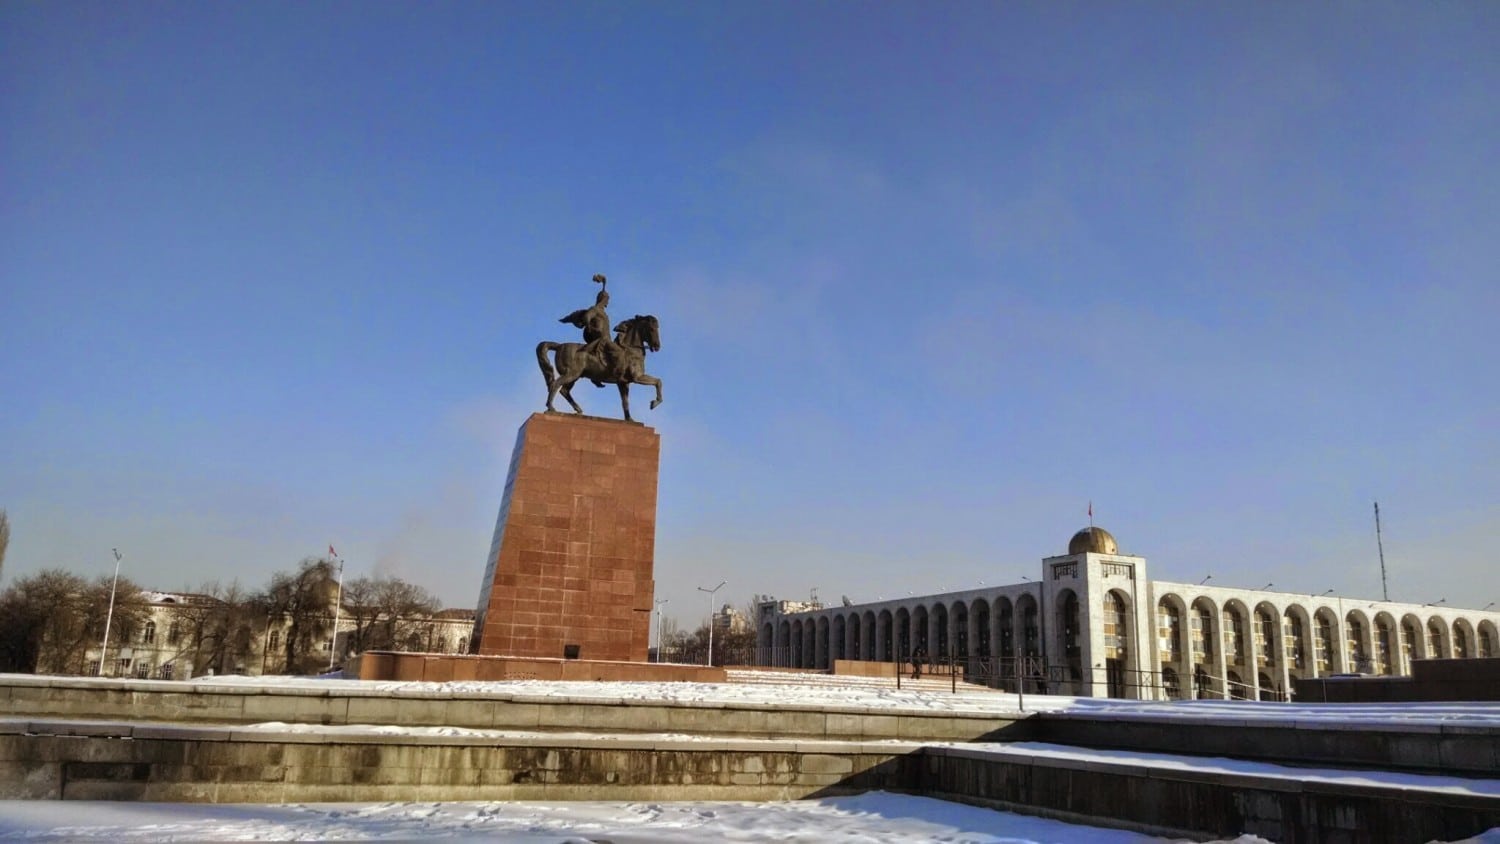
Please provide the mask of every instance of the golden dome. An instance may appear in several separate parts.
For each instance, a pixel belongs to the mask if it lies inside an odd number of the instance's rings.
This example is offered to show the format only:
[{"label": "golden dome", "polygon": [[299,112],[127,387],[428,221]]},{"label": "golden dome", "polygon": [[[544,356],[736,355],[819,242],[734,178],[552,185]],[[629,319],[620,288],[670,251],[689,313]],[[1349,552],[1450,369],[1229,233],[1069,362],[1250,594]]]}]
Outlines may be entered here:
[{"label": "golden dome", "polygon": [[1068,554],[1073,555],[1085,553],[1118,554],[1116,539],[1107,531],[1101,528],[1092,526],[1083,529],[1074,534],[1069,543]]}]

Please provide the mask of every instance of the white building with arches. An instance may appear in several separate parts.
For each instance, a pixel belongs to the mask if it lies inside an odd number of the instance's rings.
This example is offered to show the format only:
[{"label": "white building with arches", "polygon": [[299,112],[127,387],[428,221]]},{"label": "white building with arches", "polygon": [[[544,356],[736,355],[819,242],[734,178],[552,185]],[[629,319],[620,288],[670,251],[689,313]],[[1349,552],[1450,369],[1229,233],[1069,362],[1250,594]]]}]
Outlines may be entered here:
[{"label": "white building with arches", "polygon": [[1039,581],[860,604],[791,611],[784,602],[767,601],[757,608],[757,662],[762,665],[830,670],[838,660],[908,663],[914,648],[926,653],[927,671],[957,671],[972,681],[1003,687],[1083,696],[1164,699],[1196,697],[1286,699],[1293,680],[1343,674],[1410,675],[1414,659],[1500,657],[1500,612],[1360,599],[1326,593],[1315,595],[1150,580],[1145,558],[1119,553],[1115,538],[1102,528],[1088,527],[1073,535],[1066,555],[1044,558]]}]

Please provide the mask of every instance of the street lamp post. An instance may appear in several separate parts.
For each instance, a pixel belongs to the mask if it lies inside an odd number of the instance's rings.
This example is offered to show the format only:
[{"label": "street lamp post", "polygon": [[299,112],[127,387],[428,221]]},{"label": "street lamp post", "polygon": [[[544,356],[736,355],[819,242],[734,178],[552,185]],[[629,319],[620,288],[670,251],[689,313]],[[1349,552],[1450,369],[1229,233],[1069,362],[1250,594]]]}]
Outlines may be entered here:
[{"label": "street lamp post", "polygon": [[697,587],[698,591],[704,592],[709,596],[708,600],[709,612],[709,628],[708,651],[706,664],[711,667],[713,656],[712,651],[713,639],[714,617],[713,608],[714,594],[728,582],[722,580],[721,583],[711,589],[703,587]]},{"label": "street lamp post", "polygon": [[118,582],[119,569],[122,556],[118,549],[112,548],[113,553],[116,563],[107,613],[106,624],[102,643],[98,670],[96,676],[102,677],[107,656],[107,648],[112,620],[112,616]]},{"label": "street lamp post", "polygon": [[656,663],[663,663],[663,654],[664,648],[662,618],[663,620],[662,606],[669,602],[669,599],[657,599],[655,602],[657,617],[657,638],[658,642]]},{"label": "street lamp post", "polygon": [[332,672],[337,654],[337,644],[338,626],[341,619],[342,585],[344,564],[342,559],[337,556],[330,544],[330,555],[338,560],[338,586],[335,604],[335,616],[330,644],[330,657],[328,670]]}]

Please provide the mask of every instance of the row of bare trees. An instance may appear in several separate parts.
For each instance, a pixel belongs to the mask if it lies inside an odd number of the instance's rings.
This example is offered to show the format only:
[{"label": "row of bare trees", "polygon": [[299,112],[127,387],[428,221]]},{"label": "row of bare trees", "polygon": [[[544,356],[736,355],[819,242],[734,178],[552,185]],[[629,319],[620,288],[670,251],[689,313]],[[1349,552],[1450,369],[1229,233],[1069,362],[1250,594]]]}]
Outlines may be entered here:
[{"label": "row of bare trees", "polygon": [[[127,643],[141,643],[148,625],[153,625],[151,646],[179,664],[191,665],[194,675],[233,673],[258,664],[262,673],[307,673],[327,666],[328,654],[323,648],[333,634],[339,575],[332,561],[308,557],[293,572],[276,572],[265,588],[253,591],[232,584],[207,583],[194,592],[175,593],[172,605],[152,604],[137,585],[125,578],[119,581],[110,628],[110,656]],[[16,580],[0,593],[0,672],[80,674],[89,669],[90,649],[97,659],[109,608],[110,576],[90,580],[56,568]],[[426,589],[393,577],[357,577],[343,583],[342,617],[347,634],[341,642],[340,655],[374,649],[402,649],[417,639],[413,632],[436,613],[441,605]],[[155,631],[158,617],[167,629]]]}]

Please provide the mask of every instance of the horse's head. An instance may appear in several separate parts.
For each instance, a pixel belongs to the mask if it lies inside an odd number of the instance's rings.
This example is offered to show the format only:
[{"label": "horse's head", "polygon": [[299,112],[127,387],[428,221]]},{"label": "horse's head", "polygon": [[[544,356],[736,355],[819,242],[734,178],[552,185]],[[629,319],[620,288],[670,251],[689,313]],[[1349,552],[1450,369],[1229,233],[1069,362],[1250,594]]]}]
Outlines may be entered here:
[{"label": "horse's head", "polygon": [[637,315],[631,319],[623,321],[615,329],[622,345],[634,347],[644,347],[653,352],[659,352],[661,345],[658,319],[653,315]]}]

